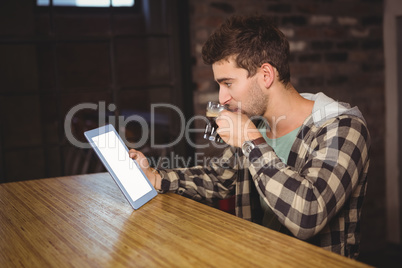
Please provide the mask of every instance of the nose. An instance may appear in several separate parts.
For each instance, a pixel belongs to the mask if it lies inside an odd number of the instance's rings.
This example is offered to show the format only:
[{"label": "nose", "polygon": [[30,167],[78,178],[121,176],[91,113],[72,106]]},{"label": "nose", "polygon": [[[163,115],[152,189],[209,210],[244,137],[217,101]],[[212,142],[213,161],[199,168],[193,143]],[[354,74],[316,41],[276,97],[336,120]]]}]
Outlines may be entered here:
[{"label": "nose", "polygon": [[223,105],[228,103],[231,98],[231,97],[228,90],[224,87],[220,87],[219,92],[219,100],[220,104],[222,104]]}]

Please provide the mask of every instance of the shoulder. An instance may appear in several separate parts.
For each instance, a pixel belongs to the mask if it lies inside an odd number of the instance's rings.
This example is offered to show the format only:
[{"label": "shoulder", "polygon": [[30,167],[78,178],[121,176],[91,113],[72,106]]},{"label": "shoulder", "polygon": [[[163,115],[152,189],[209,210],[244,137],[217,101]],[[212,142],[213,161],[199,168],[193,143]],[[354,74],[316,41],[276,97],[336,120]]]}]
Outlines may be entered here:
[{"label": "shoulder", "polygon": [[353,115],[343,114],[344,115],[339,115],[323,121],[318,124],[314,123],[313,120],[309,120],[306,124],[302,126],[301,132],[307,133],[308,132],[318,134],[323,134],[329,130],[333,129],[346,131],[351,130],[361,131],[364,136],[369,136],[369,134],[366,122],[364,118]]},{"label": "shoulder", "polygon": [[324,123],[321,127],[317,128],[317,132],[322,134],[323,132],[327,132],[330,130],[335,131],[338,135],[342,136],[347,135],[352,135],[363,136],[367,141],[370,137],[369,131],[365,121],[363,118],[352,115],[340,115],[329,120]]},{"label": "shoulder", "polygon": [[303,126],[297,137],[301,144],[313,146],[317,146],[319,144],[326,144],[336,142],[350,141],[356,145],[370,147],[370,135],[365,120],[362,118],[357,116],[344,114],[344,115],[335,116],[323,122],[319,125],[315,124],[311,121],[307,124]]},{"label": "shoulder", "polygon": [[329,120],[319,127],[314,135],[314,139],[317,145],[321,148],[325,147],[330,148],[333,150],[342,151],[348,154],[368,154],[369,149],[371,144],[371,140],[368,128],[364,119],[353,115],[340,115]]}]

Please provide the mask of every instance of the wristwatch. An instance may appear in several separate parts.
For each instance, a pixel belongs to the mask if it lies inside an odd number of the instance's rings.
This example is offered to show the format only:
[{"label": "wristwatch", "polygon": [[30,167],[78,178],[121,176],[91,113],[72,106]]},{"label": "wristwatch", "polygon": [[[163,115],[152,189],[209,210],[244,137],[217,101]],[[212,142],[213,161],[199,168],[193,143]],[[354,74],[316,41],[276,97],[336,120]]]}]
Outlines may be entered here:
[{"label": "wristwatch", "polygon": [[242,145],[242,150],[243,154],[247,157],[249,157],[250,152],[258,145],[266,142],[264,138],[262,137],[261,137],[254,140],[245,141]]}]

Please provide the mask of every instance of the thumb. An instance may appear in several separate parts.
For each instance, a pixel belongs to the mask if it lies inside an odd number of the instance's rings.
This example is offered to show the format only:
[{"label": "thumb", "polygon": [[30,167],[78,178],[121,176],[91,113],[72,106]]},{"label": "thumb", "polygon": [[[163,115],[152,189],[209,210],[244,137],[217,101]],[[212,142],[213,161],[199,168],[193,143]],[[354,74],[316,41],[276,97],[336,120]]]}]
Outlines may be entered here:
[{"label": "thumb", "polygon": [[150,167],[148,160],[144,155],[143,153],[134,149],[131,149],[129,152],[129,157],[135,160],[139,164],[142,169],[146,169]]}]

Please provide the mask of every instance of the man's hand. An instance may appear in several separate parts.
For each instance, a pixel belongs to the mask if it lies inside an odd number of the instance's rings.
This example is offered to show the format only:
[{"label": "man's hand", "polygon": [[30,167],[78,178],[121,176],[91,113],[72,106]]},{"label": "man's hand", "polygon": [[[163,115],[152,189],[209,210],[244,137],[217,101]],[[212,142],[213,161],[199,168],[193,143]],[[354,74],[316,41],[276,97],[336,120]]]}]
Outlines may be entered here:
[{"label": "man's hand", "polygon": [[216,120],[218,127],[217,132],[224,141],[228,144],[235,147],[241,147],[244,142],[249,140],[253,140],[258,138],[262,136],[252,121],[248,117],[248,116],[239,112],[231,112],[224,109]]},{"label": "man's hand", "polygon": [[154,169],[150,167],[148,160],[144,155],[143,153],[132,148],[129,152],[129,157],[137,161],[142,170],[149,180],[154,187],[155,189],[160,190],[161,188],[161,177],[159,173]]}]

